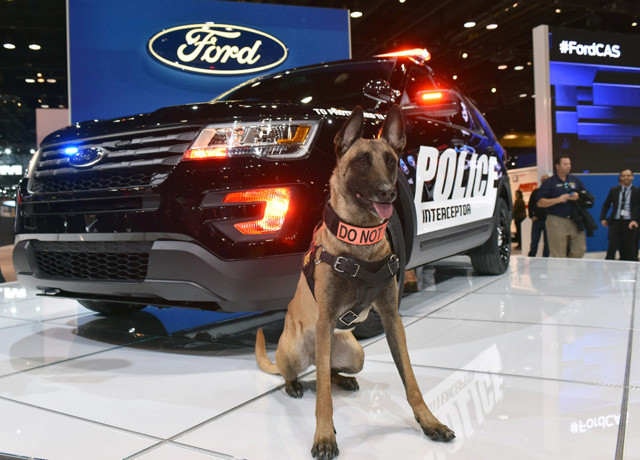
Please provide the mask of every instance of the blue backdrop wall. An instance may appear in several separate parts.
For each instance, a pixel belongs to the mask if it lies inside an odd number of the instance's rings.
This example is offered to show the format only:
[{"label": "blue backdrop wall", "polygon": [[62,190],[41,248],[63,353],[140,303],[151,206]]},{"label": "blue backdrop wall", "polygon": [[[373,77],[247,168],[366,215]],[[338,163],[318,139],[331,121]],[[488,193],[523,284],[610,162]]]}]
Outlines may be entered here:
[{"label": "blue backdrop wall", "polygon": [[[150,111],[164,106],[206,101],[246,80],[263,74],[314,63],[350,58],[349,16],[347,10],[205,0],[112,0],[108,1],[86,0],[68,0],[69,73],[71,121],[116,117]],[[189,25],[195,26],[163,35],[155,42],[164,54],[165,63],[151,52],[148,47],[150,39],[166,30]],[[218,27],[216,34],[207,38],[207,34],[188,32],[203,27]],[[209,70],[231,71],[226,73],[203,73],[202,63],[208,58],[212,62]],[[182,45],[182,55],[192,53],[196,57],[189,62],[179,62],[178,51]],[[224,59],[224,53],[216,58],[216,53],[223,48],[228,50],[235,46],[235,54]],[[187,67],[201,66],[200,70],[178,68],[183,65]],[[173,56],[167,54],[173,45]],[[274,67],[264,67],[276,63]]]}]

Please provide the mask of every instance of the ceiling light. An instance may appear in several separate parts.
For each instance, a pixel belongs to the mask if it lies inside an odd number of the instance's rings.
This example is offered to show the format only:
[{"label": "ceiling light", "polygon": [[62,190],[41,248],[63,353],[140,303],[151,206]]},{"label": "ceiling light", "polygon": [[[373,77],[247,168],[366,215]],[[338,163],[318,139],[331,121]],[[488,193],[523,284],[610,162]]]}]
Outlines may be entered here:
[{"label": "ceiling light", "polygon": [[[633,26],[631,27],[636,27],[638,23],[639,22],[634,21],[631,25]],[[5,46],[6,48],[6,45]]]},{"label": "ceiling light", "polygon": [[514,8],[518,6],[518,3],[517,2],[513,4],[513,6]]},{"label": "ceiling light", "polygon": [[507,69],[508,66],[503,64],[504,65],[499,65],[498,68],[499,70],[503,70]]},{"label": "ceiling light", "polygon": [[463,52],[461,56],[464,60],[465,59],[468,57],[468,53],[464,52]]},{"label": "ceiling light", "polygon": [[524,66],[520,65],[517,66],[516,67],[515,65],[514,70],[519,71],[524,69]]},{"label": "ceiling light", "polygon": [[35,83],[35,79],[31,78],[26,78],[25,81],[27,83]]},{"label": "ceiling light", "polygon": [[351,18],[359,18],[363,16],[363,13],[359,11],[354,11],[350,13]]},{"label": "ceiling light", "polygon": [[43,76],[42,73],[37,73],[37,77],[42,77]]},{"label": "ceiling light", "polygon": [[39,78],[36,80],[40,83],[44,83],[45,81],[45,79],[43,78]]},{"label": "ceiling light", "polygon": [[48,83],[56,83],[56,79],[50,78],[46,80]]},{"label": "ceiling light", "polygon": [[523,93],[519,94],[520,99],[521,98],[523,98],[527,97],[527,94],[526,93]]},{"label": "ceiling light", "polygon": [[464,23],[464,27],[466,28],[470,28],[475,27],[476,23],[477,22],[471,21],[467,21],[469,22]]},{"label": "ceiling light", "polygon": [[558,7],[555,11],[555,13],[561,13],[561,9],[559,8]]},{"label": "ceiling light", "polygon": [[496,93],[497,92],[497,88],[493,87],[492,86],[491,91],[492,93]]},{"label": "ceiling light", "polygon": [[452,79],[455,80],[457,80],[458,76],[457,75],[453,75]]},{"label": "ceiling light", "polygon": [[8,49],[12,50],[16,48],[15,44],[11,43],[4,43],[3,46],[6,49]]},{"label": "ceiling light", "polygon": [[399,0],[400,3],[405,3],[406,0]]},{"label": "ceiling light", "polygon": [[29,49],[34,50],[40,50],[41,48],[41,46],[37,44],[30,44],[29,47]]},{"label": "ceiling light", "polygon": [[494,23],[490,24],[489,23],[486,27],[487,30],[494,30],[498,28],[498,25]]}]

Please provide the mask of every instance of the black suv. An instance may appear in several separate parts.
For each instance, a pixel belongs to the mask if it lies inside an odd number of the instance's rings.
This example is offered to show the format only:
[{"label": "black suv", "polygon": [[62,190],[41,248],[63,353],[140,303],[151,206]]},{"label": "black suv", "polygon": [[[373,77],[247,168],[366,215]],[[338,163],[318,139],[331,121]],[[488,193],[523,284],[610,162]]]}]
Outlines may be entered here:
[{"label": "black suv", "polygon": [[314,227],[320,220],[329,188],[328,181],[335,163],[333,138],[356,104],[366,110],[365,138],[377,135],[389,105],[400,103],[406,120],[407,146],[399,164],[398,196],[388,229],[390,240],[401,261],[411,268],[455,254],[468,253],[478,274],[498,274],[506,271],[510,256],[511,195],[501,147],[474,103],[433,73],[424,55],[414,54],[406,56],[386,55],[363,61],[344,61],[299,68],[251,80],[209,102],[162,108],[152,113],[76,124],[48,135],[35,154],[26,177],[19,183],[14,264],[19,283],[50,295],[77,298],[86,308],[105,313],[121,313],[153,305],[241,311],[259,311],[285,308],[295,289],[304,252],[308,249]]}]

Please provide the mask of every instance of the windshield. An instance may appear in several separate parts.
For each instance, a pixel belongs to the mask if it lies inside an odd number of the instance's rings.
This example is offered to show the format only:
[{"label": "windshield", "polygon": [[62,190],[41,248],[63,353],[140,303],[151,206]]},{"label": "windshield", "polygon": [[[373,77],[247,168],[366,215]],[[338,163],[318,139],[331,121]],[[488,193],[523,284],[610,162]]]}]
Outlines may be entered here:
[{"label": "windshield", "polygon": [[381,79],[388,80],[393,68],[393,61],[374,61],[370,62],[337,64],[295,71],[289,71],[249,81],[217,97],[214,101],[225,100],[237,100],[267,102],[287,102],[320,105],[331,105],[352,106],[358,104],[371,107],[376,103],[363,95],[363,88],[368,81]]}]

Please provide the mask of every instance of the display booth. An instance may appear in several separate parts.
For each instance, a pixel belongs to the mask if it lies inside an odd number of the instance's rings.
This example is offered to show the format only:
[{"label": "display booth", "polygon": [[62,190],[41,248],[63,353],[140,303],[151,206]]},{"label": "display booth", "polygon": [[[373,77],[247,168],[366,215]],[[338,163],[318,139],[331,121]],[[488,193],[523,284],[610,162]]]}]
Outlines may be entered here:
[{"label": "display booth", "polygon": [[[537,153],[538,177],[547,171],[554,171],[553,158],[560,154],[567,154],[572,159],[572,173],[580,177],[586,187],[596,198],[594,206],[590,211],[595,220],[599,222],[600,210],[610,188],[617,185],[620,170],[631,169],[635,174],[634,186],[640,185],[640,55],[640,37],[627,35],[539,26],[533,30]],[[593,237],[587,238],[587,250],[591,252],[607,250],[607,229],[600,226]]]}]

